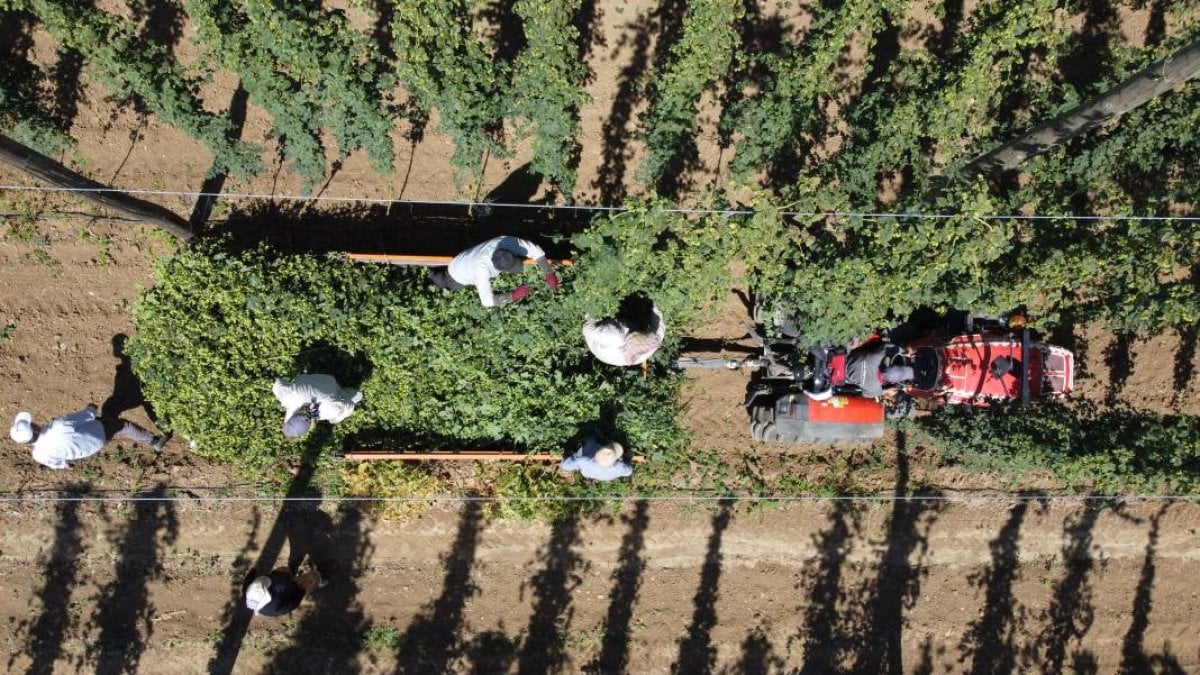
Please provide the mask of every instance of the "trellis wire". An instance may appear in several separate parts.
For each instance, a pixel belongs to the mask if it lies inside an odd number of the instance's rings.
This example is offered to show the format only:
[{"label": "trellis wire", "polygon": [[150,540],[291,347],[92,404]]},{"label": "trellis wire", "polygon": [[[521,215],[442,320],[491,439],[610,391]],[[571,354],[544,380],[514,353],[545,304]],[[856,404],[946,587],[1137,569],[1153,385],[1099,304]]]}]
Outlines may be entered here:
[{"label": "trellis wire", "polygon": [[[395,199],[389,198],[257,193],[215,192],[129,188],[71,188],[67,187],[0,184],[0,190],[42,192],[58,192],[119,193],[139,195],[241,199],[351,203],[403,206],[440,206],[470,208],[503,208],[537,210],[559,210],[616,213],[630,211],[627,207],[595,205],[540,204],[476,201]],[[1200,216],[1074,215],[1011,214],[974,214],[969,217],[985,220],[1021,220],[1038,221],[1061,220],[1092,221],[1200,222]],[[804,211],[782,210],[778,214],[789,217],[840,218],[867,218],[930,219],[943,220],[962,217],[963,214],[911,213],[860,211]],[[651,209],[662,212],[696,215],[751,216],[759,212],[749,209],[720,209],[672,207]]]}]

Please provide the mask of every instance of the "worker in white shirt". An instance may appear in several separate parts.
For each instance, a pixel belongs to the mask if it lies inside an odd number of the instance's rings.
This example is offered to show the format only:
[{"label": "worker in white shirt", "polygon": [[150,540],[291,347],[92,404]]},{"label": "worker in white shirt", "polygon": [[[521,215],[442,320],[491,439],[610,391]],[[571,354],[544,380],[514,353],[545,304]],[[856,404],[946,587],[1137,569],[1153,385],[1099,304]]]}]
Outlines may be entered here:
[{"label": "worker in white shirt", "polygon": [[48,427],[41,428],[33,424],[32,415],[26,412],[19,413],[10,429],[10,438],[19,443],[25,444],[32,443],[32,459],[52,469],[70,469],[68,462],[89,457],[99,452],[108,441],[119,437],[151,448],[160,453],[168,437],[155,435],[134,423],[118,418],[99,418],[94,404],[80,411],[53,419]]},{"label": "worker in white shirt", "polygon": [[302,374],[289,382],[282,379],[275,379],[272,391],[284,409],[283,435],[288,438],[298,438],[306,434],[315,420],[323,420],[335,424],[341,422],[353,413],[355,406],[363,400],[363,393],[354,389],[341,387],[334,377],[326,374]]},{"label": "worker in white shirt", "polygon": [[624,460],[624,447],[619,443],[614,441],[602,444],[594,438],[587,438],[576,452],[562,461],[560,468],[564,473],[580,472],[583,477],[594,480],[607,481],[632,476],[633,466]]},{"label": "worker in white shirt", "polygon": [[464,251],[455,256],[446,268],[430,269],[429,278],[438,287],[455,292],[470,285],[476,287],[481,303],[486,307],[499,306],[519,301],[530,293],[529,285],[523,284],[508,293],[493,293],[491,281],[503,272],[519,274],[523,268],[524,258],[533,258],[551,291],[558,289],[558,279],[546,258],[544,250],[532,242],[512,236],[503,236],[489,240]]},{"label": "worker in white shirt", "polygon": [[582,331],[585,343],[592,354],[599,360],[607,364],[618,366],[631,366],[643,363],[649,359],[660,346],[665,335],[665,322],[661,313],[657,307],[652,307],[652,315],[645,326],[634,326],[627,319],[617,318],[598,321],[589,318],[585,321]]}]

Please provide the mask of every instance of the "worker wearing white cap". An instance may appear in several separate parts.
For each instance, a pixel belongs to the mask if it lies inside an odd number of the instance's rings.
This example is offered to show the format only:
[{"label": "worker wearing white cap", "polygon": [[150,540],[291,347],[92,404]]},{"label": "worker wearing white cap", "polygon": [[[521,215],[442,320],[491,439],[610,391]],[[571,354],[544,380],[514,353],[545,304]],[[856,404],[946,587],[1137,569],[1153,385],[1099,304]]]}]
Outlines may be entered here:
[{"label": "worker wearing white cap", "polygon": [[593,438],[588,438],[573,455],[563,460],[560,467],[563,472],[579,471],[583,477],[601,481],[607,481],[630,476],[633,471],[633,466],[623,460],[624,450],[621,444],[614,441],[602,445]]},{"label": "worker wearing white cap", "polygon": [[320,575],[315,567],[297,577],[287,567],[281,567],[265,575],[259,575],[252,569],[246,579],[244,586],[245,605],[257,615],[271,617],[278,617],[289,613],[299,607],[306,594],[320,584]]},{"label": "worker wearing white cap", "polygon": [[303,374],[290,381],[276,378],[272,391],[285,411],[283,426],[283,436],[294,439],[304,436],[310,429],[312,422],[320,420],[335,424],[344,420],[352,414],[355,408],[363,399],[362,391],[341,387],[334,377],[326,374]]},{"label": "worker wearing white cap", "polygon": [[120,438],[151,447],[157,452],[161,451],[167,437],[158,436],[131,422],[119,418],[109,419],[97,417],[96,406],[90,405],[80,411],[54,419],[46,428],[40,429],[34,424],[31,413],[22,412],[17,415],[10,429],[10,438],[19,443],[25,444],[32,443],[32,459],[52,469],[70,469],[68,462],[86,458],[99,452],[107,442],[115,438]]}]

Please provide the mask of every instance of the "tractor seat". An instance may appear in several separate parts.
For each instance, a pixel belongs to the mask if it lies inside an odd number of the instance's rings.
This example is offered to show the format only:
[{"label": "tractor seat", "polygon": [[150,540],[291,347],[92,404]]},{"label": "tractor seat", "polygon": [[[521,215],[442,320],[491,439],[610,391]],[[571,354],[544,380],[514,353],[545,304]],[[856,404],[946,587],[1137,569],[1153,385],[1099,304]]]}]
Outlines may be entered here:
[{"label": "tractor seat", "polygon": [[916,389],[926,391],[933,390],[938,384],[940,377],[939,359],[935,348],[926,346],[917,349],[912,359],[914,378],[911,386]]}]

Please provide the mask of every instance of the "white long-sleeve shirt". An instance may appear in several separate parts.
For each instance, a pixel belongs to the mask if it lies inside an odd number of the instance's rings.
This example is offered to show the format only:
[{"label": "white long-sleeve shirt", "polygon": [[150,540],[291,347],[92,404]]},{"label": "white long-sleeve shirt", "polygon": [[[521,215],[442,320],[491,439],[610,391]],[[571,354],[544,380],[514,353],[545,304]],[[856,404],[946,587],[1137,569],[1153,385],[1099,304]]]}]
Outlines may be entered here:
[{"label": "white long-sleeve shirt", "polygon": [[88,457],[100,451],[107,441],[103,426],[90,407],[80,411],[54,419],[49,426],[43,429],[33,444],[32,456],[35,461],[52,469],[70,469],[68,462]]},{"label": "white long-sleeve shirt", "polygon": [[297,376],[291,383],[281,379],[275,379],[272,391],[285,410],[285,420],[291,417],[304,405],[315,402],[318,406],[318,419],[334,423],[338,423],[349,417],[363,397],[362,393],[354,389],[341,387],[333,376],[322,374],[304,374]]},{"label": "white long-sleeve shirt", "polygon": [[482,304],[486,307],[496,306],[491,280],[500,274],[501,270],[496,269],[492,262],[492,257],[496,250],[505,250],[518,257],[538,259],[546,256],[544,250],[532,242],[512,236],[505,236],[492,239],[465,250],[454,257],[448,267],[448,274],[455,281],[465,286],[475,286]]},{"label": "white long-sleeve shirt", "polygon": [[659,309],[653,308],[658,321],[657,329],[653,335],[633,336],[629,328],[615,319],[601,321],[589,320],[585,321],[582,331],[585,343],[593,355],[599,360],[609,365],[622,366],[638,365],[648,360],[659,347],[665,334],[665,323]]}]

